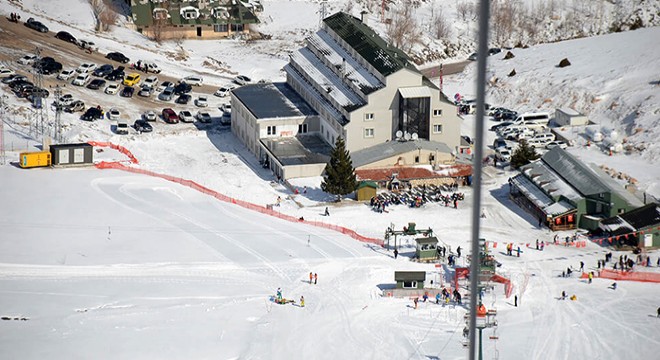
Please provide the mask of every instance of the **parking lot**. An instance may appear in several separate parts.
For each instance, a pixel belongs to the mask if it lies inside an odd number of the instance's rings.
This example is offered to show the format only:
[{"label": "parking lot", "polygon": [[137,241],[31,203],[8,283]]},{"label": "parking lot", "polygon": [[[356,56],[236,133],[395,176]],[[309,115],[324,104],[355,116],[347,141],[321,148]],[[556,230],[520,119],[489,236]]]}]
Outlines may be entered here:
[{"label": "parking lot", "polygon": [[[56,86],[61,86],[63,95],[70,94],[73,101],[80,100],[85,104],[84,109],[71,115],[65,114],[61,118],[78,121],[86,109],[100,107],[105,113],[105,121],[109,120],[108,111],[113,108],[119,110],[122,118],[131,125],[148,110],[160,115],[165,108],[171,108],[178,114],[181,110],[186,110],[195,115],[201,110],[208,112],[212,121],[211,125],[220,125],[222,119],[226,125],[228,117],[223,118],[223,109],[228,107],[230,96],[218,97],[212,95],[220,86],[204,84],[193,86],[190,94],[191,100],[186,104],[176,104],[177,95],[168,101],[158,100],[158,94],[165,88],[155,85],[153,94],[148,97],[139,96],[139,84],[153,74],[129,69],[129,65],[141,59],[132,59],[126,64],[106,59],[104,54],[96,52],[89,53],[74,44],[55,38],[56,28],[47,33],[36,32],[20,23],[12,23],[2,17],[0,24],[3,30],[0,35],[3,46],[0,50],[0,67],[4,67],[26,76],[28,81],[34,82],[35,72],[31,64],[20,64],[16,61],[28,54],[34,54],[38,46],[41,58],[50,57],[62,64],[62,70],[76,70],[83,64],[93,64],[97,67],[107,63],[114,68],[124,66],[126,75],[136,72],[141,78],[132,97],[121,97],[120,94],[125,86],[119,85],[117,95],[105,94],[105,88],[112,83],[120,84],[121,80],[112,81],[104,79],[105,83],[96,90],[85,87],[93,80],[102,78],[91,75],[82,87],[71,84],[79,73],[75,73],[67,80],[57,79],[59,72],[42,76],[42,87],[50,93],[46,100],[50,109],[55,100],[54,91]],[[166,124],[160,116],[154,123],[154,132],[168,133],[171,127],[193,127],[197,124]],[[157,76],[159,85],[169,81],[175,84],[182,79],[161,72]],[[194,101],[201,96],[206,96],[208,107],[197,107]],[[15,96],[7,85],[3,84],[2,90],[10,96]],[[108,131],[114,130],[115,123],[109,122],[107,126]],[[19,101],[29,107],[30,103],[26,98]],[[203,77],[203,75],[191,71],[190,76]],[[132,129],[132,133],[139,133]],[[203,124],[202,128],[209,125]]]}]

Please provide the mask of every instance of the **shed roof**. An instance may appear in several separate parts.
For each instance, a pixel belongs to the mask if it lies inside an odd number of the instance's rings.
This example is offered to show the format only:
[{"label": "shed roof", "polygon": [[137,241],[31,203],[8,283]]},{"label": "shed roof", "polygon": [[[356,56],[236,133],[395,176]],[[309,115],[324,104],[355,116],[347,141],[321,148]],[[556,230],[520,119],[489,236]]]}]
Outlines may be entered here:
[{"label": "shed roof", "polygon": [[390,141],[378,144],[371,147],[359,150],[351,153],[351,157],[353,164],[356,168],[381,160],[394,156],[406,153],[420,149],[436,151],[443,153],[451,153],[451,149],[444,143],[420,139],[413,141]]},{"label": "shed roof", "polygon": [[426,272],[422,271],[395,271],[395,281],[425,281],[426,277]]},{"label": "shed roof", "polygon": [[408,56],[401,50],[395,47],[390,46],[373,30],[357,18],[342,12],[338,12],[324,19],[323,22],[350,46],[366,61],[384,76],[388,76],[396,72],[405,67],[417,72],[419,72],[411,62]]},{"label": "shed roof", "polygon": [[435,237],[423,237],[419,238],[416,238],[415,241],[419,244],[436,244],[438,243],[438,239]]},{"label": "shed roof", "polygon": [[258,119],[309,116],[318,115],[305,100],[301,97],[286,83],[270,83],[268,84],[257,84],[241,86],[233,90],[233,95]]},{"label": "shed roof", "polygon": [[301,135],[294,137],[264,138],[259,140],[265,148],[275,156],[280,163],[285,166],[298,165],[321,164],[325,164],[329,162],[332,149],[328,144],[316,135]]},{"label": "shed roof", "polygon": [[638,230],[646,227],[660,225],[660,205],[656,203],[651,203],[630,211],[623,214],[619,215],[619,217],[629,224],[636,230]]},{"label": "shed roof", "polygon": [[52,149],[63,149],[92,147],[92,145],[88,143],[76,143],[72,144],[53,144],[48,146]]},{"label": "shed roof", "polygon": [[357,189],[365,188],[363,187],[369,187],[375,189],[379,188],[375,181],[362,181],[358,184]]}]

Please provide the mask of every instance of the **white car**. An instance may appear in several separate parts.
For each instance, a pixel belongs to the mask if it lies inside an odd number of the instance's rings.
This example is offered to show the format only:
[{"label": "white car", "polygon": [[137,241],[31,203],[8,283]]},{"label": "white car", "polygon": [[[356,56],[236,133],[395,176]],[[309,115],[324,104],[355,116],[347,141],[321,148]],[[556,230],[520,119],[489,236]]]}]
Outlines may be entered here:
[{"label": "white car", "polygon": [[219,108],[224,114],[231,115],[231,104],[229,103],[225,103],[227,104],[224,104],[220,107]]},{"label": "white car", "polygon": [[190,123],[194,121],[194,118],[191,112],[187,110],[181,110],[178,115],[181,122]]},{"label": "white car", "polygon": [[145,86],[149,87],[153,89],[156,89],[159,83],[159,80],[157,76],[153,75],[148,77],[143,81],[142,85],[143,87]]},{"label": "white car", "polygon": [[120,119],[121,115],[120,111],[116,108],[111,108],[108,112],[108,116],[110,120],[116,120]]},{"label": "white car", "polygon": [[12,70],[7,68],[0,68],[0,77],[7,77],[11,75],[13,75],[16,73]]},{"label": "white car", "polygon": [[509,162],[511,159],[511,155],[512,155],[510,150],[506,148],[498,148],[495,155],[497,158],[499,160],[503,162]]},{"label": "white car", "polygon": [[31,55],[29,54],[24,56],[17,61],[19,64],[28,65],[34,63],[37,57],[36,55]]},{"label": "white car", "polygon": [[74,100],[73,96],[70,94],[65,94],[60,97],[60,98],[56,100],[56,103],[62,106],[66,106],[72,103]]},{"label": "white car", "polygon": [[85,86],[89,80],[90,79],[90,75],[87,73],[82,73],[84,74],[79,74],[72,82],[73,85],[80,86]]},{"label": "white car", "polygon": [[196,116],[199,122],[204,123],[211,123],[211,118],[210,114],[206,111],[199,111],[197,115]]},{"label": "white car", "polygon": [[195,101],[195,105],[199,107],[208,107],[208,101],[207,96],[199,96]]},{"label": "white car", "polygon": [[219,97],[223,97],[228,96],[231,91],[232,90],[236,88],[236,86],[232,84],[227,84],[217,90],[214,94],[214,95]]},{"label": "white car", "polygon": [[147,121],[156,121],[158,117],[158,116],[154,111],[150,110],[148,111],[147,111],[143,114],[143,118]]},{"label": "white car", "polygon": [[191,75],[192,76],[188,76],[182,79],[182,81],[188,83],[186,84],[197,86],[201,86],[203,83],[203,79],[201,76]]},{"label": "white car", "polygon": [[58,79],[66,81],[76,74],[75,70],[64,70],[60,72],[60,73],[57,77]]},{"label": "white car", "polygon": [[243,75],[239,75],[234,78],[234,82],[239,85],[244,85],[249,84],[253,81],[248,77]]},{"label": "white car", "polygon": [[120,88],[120,85],[116,83],[110,83],[105,89],[104,91],[105,93],[110,95],[114,95],[118,93]]},{"label": "white car", "polygon": [[79,73],[88,73],[92,72],[96,69],[97,65],[92,63],[83,63],[78,67],[76,71]]},{"label": "white car", "polygon": [[551,149],[558,146],[559,147],[562,149],[565,149],[569,146],[563,141],[556,140],[558,141],[553,141],[549,142],[546,146],[547,149]]}]

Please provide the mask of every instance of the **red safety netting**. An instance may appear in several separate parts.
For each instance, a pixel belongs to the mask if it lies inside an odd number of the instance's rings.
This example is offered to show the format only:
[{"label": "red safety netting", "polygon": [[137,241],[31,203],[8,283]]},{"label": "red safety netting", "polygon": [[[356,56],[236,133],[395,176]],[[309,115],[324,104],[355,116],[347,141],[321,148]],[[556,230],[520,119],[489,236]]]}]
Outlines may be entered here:
[{"label": "red safety netting", "polygon": [[[252,210],[292,222],[297,222],[328,229],[336,231],[362,242],[371,243],[384,247],[384,241],[380,239],[376,239],[363,236],[348,228],[316,221],[301,220],[301,219],[275,211],[266,207],[230,197],[198,184],[193,181],[153,172],[146,170],[129,167],[117,162],[102,162],[95,164],[98,169],[114,169],[161,178],[173,182],[186,186],[203,193],[212,196],[218,200],[231,203]],[[134,156],[129,151],[122,147],[111,144],[111,147],[116,149],[122,152],[126,151],[127,156],[132,159],[133,163]],[[101,143],[89,142],[96,147],[96,144],[108,144],[106,143]],[[138,163],[136,159],[134,163]]]},{"label": "red safety netting", "polygon": [[513,285],[510,280],[500,275],[496,274],[492,276],[490,280],[496,282],[501,283],[505,285],[505,295],[507,299],[511,296],[513,289]]},{"label": "red safety netting", "polygon": [[[638,271],[625,271],[604,269],[596,273],[597,277],[614,280],[628,281],[649,282],[660,283],[660,273],[654,273]],[[588,273],[583,273],[580,278],[588,278]]]}]

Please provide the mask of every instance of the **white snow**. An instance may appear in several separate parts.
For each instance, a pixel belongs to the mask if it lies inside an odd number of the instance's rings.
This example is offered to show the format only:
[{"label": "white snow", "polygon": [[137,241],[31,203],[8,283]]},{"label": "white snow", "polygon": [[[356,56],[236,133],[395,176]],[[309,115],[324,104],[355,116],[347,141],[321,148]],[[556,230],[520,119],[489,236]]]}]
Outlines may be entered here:
[{"label": "white snow", "polygon": [[[434,265],[411,262],[413,237],[404,237],[400,257],[395,260],[384,248],[359,242],[337,232],[298,223],[287,222],[220,201],[173,182],[114,170],[80,169],[19,169],[14,164],[20,151],[37,149],[27,130],[28,105],[0,86],[0,95],[8,95],[4,119],[5,162],[0,168],[0,316],[27,320],[0,320],[2,358],[17,359],[55,358],[260,359],[465,359],[468,351],[461,345],[465,308],[424,303],[415,311],[410,300],[381,297],[381,289],[394,284],[394,270],[418,270],[441,282]],[[660,292],[659,284],[620,281],[617,290],[607,289],[611,281],[595,278],[594,283],[558,277],[562,270],[584,261],[589,272],[609,248],[594,243],[582,248],[548,245],[543,252],[534,249],[534,240],[552,241],[554,234],[536,227],[537,220],[509,200],[507,179],[516,173],[486,166],[480,237],[499,245],[493,250],[502,275],[511,279],[520,304],[516,309],[499,284],[485,296],[485,306],[497,309],[498,331],[484,331],[486,358],[517,359],[652,359],[660,350],[660,319],[655,318]],[[489,91],[490,102],[520,110],[572,106],[646,149],[638,153],[609,155],[578,137],[569,151],[584,160],[609,166],[634,177],[649,194],[660,194],[657,135],[658,103],[657,77],[660,54],[657,45],[658,27],[515,50],[516,58],[505,62],[491,56],[490,74],[500,79]],[[457,210],[432,203],[416,209],[395,205],[382,215],[350,200],[336,205],[320,188],[320,178],[292,180],[291,186],[308,191],[297,195],[275,180],[226,128],[199,129],[189,124],[156,124],[153,134],[114,135],[108,122],[85,123],[66,113],[62,118],[68,141],[110,141],[126,147],[140,160],[136,168],[188,179],[226,195],[263,206],[284,199],[276,210],[287,215],[343,226],[368,237],[381,238],[388,225],[400,229],[411,220],[420,228],[432,228],[444,244],[469,248],[472,189],[460,188],[467,195]],[[261,30],[274,36],[272,41],[249,43],[240,40],[154,44],[121,25],[106,34],[95,34],[87,2],[22,0],[22,12],[38,15],[52,30],[64,29],[84,38],[93,38],[102,52],[121,50],[133,59],[153,59],[170,75],[183,78],[194,68],[208,83],[221,85],[236,74],[281,80],[288,55],[318,29],[318,3],[266,1]],[[77,98],[123,109],[132,120],[146,109],[127,107],[124,98],[94,94],[85,89],[67,88]],[[475,67],[470,64],[465,73],[444,79],[445,93],[471,93]],[[305,295],[306,307],[278,305],[268,300],[280,286],[290,300]],[[96,161],[127,161],[125,155],[107,148],[94,154]],[[504,256],[504,243],[513,242],[524,250],[520,258]],[[473,136],[474,117],[465,117],[463,133]],[[17,9],[16,3],[2,2],[0,12],[6,14]],[[556,300],[562,291],[577,295],[578,301]],[[560,70],[553,66],[566,56],[574,65]],[[309,271],[319,273],[318,285],[307,284]],[[172,60],[171,52],[186,52],[187,60]],[[461,37],[469,36],[471,27],[460,24]],[[660,253],[654,250],[648,254],[654,264]],[[217,59],[223,69],[203,63]],[[519,75],[505,78],[513,66]],[[335,11],[346,3],[329,3]],[[331,216],[321,215],[327,205]],[[644,271],[660,272],[657,266]]]}]

